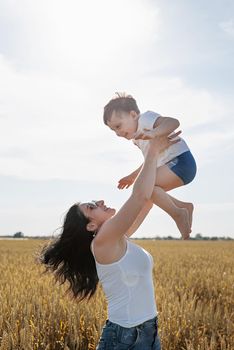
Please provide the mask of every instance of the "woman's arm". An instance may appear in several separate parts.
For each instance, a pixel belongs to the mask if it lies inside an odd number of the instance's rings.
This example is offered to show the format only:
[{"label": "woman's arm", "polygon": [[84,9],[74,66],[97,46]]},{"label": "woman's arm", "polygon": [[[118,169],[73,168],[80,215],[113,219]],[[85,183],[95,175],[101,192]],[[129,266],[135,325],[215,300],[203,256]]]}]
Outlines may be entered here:
[{"label": "woman's arm", "polygon": [[100,240],[101,239],[110,241],[110,240],[114,241],[118,240],[123,237],[134,222],[142,209],[146,204],[150,200],[155,182],[156,167],[158,152],[150,147],[143,166],[141,171],[138,176],[134,184],[133,188],[132,193],[128,199],[116,214],[110,219],[104,223],[100,229],[96,239]]},{"label": "woman's arm", "polygon": [[126,233],[126,236],[130,237],[130,236],[134,234],[146,217],[151,209],[153,205],[153,203],[152,201],[148,201],[142,209],[138,215],[136,219]]},{"label": "woman's arm", "polygon": [[154,187],[156,176],[157,169],[156,167],[157,163],[157,159],[161,151],[168,147],[177,141],[172,140],[167,137],[158,137],[151,140],[150,143],[149,149],[142,168],[134,184],[133,188],[132,193],[129,198],[124,204],[118,212],[110,219],[103,224],[98,233],[95,240],[100,242],[115,242],[122,238],[127,232],[133,224],[137,217],[140,213],[143,208],[148,202],[151,198]]}]

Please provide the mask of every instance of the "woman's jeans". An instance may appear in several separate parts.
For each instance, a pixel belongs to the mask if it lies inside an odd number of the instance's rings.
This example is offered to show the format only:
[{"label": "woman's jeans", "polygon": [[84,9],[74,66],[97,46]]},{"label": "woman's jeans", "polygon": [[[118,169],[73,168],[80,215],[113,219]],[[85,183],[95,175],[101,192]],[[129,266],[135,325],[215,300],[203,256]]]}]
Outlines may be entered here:
[{"label": "woman's jeans", "polygon": [[145,350],[161,350],[160,341],[158,334],[158,330],[157,317],[154,318],[134,327],[128,328],[123,327],[117,324],[111,322],[107,320],[105,325],[98,345],[96,350]]}]

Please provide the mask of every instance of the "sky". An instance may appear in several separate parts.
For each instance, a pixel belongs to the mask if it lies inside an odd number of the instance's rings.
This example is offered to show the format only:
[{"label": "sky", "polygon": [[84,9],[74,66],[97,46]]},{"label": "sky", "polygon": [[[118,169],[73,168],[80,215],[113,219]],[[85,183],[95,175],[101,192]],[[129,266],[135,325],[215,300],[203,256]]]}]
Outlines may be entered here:
[{"label": "sky", "polygon": [[[234,212],[234,98],[234,2],[230,0],[173,0],[118,0],[81,1],[77,0],[0,0],[0,235],[12,235],[18,231],[30,236],[57,234],[61,226],[66,212],[74,202],[104,199],[107,206],[119,208],[130,195],[131,190],[117,190],[117,184],[119,179],[136,169],[143,160],[141,153],[131,142],[117,137],[102,122],[103,107],[117,91],[126,92],[134,96],[141,111],[152,110],[163,115],[179,119],[183,137],[191,149],[198,165],[198,172],[192,183],[169,193],[177,198],[194,203],[195,207],[192,237],[199,233],[205,236],[229,236],[234,238],[234,225],[232,219]],[[155,206],[134,237],[174,236],[180,238],[176,225],[168,215]]]}]

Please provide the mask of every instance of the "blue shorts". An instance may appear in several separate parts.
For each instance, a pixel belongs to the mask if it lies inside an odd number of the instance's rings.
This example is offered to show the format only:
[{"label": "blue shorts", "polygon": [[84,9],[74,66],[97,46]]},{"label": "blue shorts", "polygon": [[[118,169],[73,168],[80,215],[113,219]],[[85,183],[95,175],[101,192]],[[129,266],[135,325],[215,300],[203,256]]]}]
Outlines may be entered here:
[{"label": "blue shorts", "polygon": [[127,328],[121,326],[108,320],[106,321],[106,325],[104,326],[100,340],[96,350],[153,350],[161,350],[160,340],[158,334],[157,316],[135,327]]},{"label": "blue shorts", "polygon": [[186,184],[190,183],[194,178],[196,174],[197,169],[195,160],[193,156],[190,151],[187,151],[174,158],[166,164],[169,168],[171,170]]}]

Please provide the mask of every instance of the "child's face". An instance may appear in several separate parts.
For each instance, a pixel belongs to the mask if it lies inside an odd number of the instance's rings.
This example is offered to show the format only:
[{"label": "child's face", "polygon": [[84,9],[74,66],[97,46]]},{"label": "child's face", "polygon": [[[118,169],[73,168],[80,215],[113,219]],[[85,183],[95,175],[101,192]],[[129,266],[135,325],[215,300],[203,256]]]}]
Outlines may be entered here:
[{"label": "child's face", "polygon": [[134,138],[134,134],[136,133],[138,125],[138,116],[136,112],[135,111],[127,112],[116,112],[114,111],[111,116],[110,120],[108,121],[107,122],[108,127],[115,132],[117,136],[122,137],[123,137],[129,140]]}]

